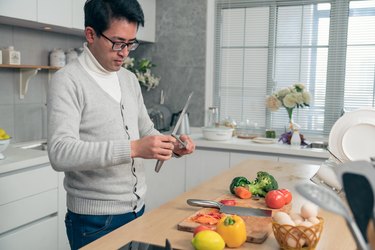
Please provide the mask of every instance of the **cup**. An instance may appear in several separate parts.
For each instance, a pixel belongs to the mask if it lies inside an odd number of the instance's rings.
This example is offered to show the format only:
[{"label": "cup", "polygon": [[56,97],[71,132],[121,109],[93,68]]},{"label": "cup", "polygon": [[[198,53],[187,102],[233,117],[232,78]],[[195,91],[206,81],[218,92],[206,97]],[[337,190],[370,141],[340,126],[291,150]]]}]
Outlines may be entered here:
[{"label": "cup", "polygon": [[267,138],[274,138],[272,139],[276,138],[276,134],[275,130],[267,129],[265,132],[266,139]]}]

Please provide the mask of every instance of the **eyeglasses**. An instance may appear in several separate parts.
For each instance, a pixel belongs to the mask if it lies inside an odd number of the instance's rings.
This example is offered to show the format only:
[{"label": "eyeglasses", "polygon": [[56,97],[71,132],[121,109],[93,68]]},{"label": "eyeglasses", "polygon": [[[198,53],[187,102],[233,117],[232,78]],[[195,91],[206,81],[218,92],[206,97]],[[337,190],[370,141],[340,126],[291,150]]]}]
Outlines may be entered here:
[{"label": "eyeglasses", "polygon": [[102,36],[112,43],[112,50],[116,51],[120,51],[126,48],[130,51],[133,51],[137,49],[139,45],[138,39],[137,41],[136,39],[133,41],[128,43],[124,42],[115,42],[111,40],[111,39],[107,37],[102,33],[101,34]]}]

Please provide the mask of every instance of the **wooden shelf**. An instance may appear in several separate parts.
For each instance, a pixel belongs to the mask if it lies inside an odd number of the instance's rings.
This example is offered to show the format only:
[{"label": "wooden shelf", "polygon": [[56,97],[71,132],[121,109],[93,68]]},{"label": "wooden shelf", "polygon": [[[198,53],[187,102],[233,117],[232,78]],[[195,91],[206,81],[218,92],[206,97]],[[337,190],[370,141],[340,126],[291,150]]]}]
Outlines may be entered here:
[{"label": "wooden shelf", "polygon": [[[43,65],[18,65],[4,64],[0,64],[0,68],[15,69],[19,69],[20,71],[19,77],[20,91],[20,99],[23,99],[27,92],[30,79],[37,74],[38,71],[41,70],[55,71],[60,69],[60,67],[47,66]],[[48,77],[50,80],[50,74],[49,72]]]},{"label": "wooden shelf", "polygon": [[40,69],[53,70],[57,70],[61,68],[61,67],[48,66],[42,65],[22,65],[4,64],[0,64],[0,68],[5,68],[22,69]]}]

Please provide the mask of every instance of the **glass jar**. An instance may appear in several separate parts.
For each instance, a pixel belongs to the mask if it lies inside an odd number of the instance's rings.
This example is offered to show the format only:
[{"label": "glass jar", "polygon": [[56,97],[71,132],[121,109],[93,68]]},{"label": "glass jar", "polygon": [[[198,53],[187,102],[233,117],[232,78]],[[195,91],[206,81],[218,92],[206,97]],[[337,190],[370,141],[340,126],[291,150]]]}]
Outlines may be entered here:
[{"label": "glass jar", "polygon": [[66,62],[66,57],[64,51],[61,49],[59,49],[55,48],[55,50],[54,48],[50,54],[50,66],[57,67],[61,67],[65,66]]},{"label": "glass jar", "polygon": [[67,53],[66,54],[66,62],[67,64],[78,58],[78,54],[76,50],[74,49],[69,49]]},{"label": "glass jar", "polygon": [[208,112],[208,116],[207,123],[206,127],[218,127],[219,125],[219,114],[218,107],[209,107]]}]

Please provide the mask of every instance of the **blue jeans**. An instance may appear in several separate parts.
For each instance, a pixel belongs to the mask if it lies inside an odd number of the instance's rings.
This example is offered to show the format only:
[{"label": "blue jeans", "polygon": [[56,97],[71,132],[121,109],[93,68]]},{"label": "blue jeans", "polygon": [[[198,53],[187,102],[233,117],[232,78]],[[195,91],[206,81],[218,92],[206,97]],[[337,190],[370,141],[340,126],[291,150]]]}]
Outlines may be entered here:
[{"label": "blue jeans", "polygon": [[78,249],[103,236],[124,225],[142,215],[143,215],[145,207],[143,207],[138,213],[132,212],[124,214],[116,215],[87,215],[77,214],[72,212],[68,210],[66,214],[65,221],[66,229],[69,242],[70,246],[72,250]]}]

